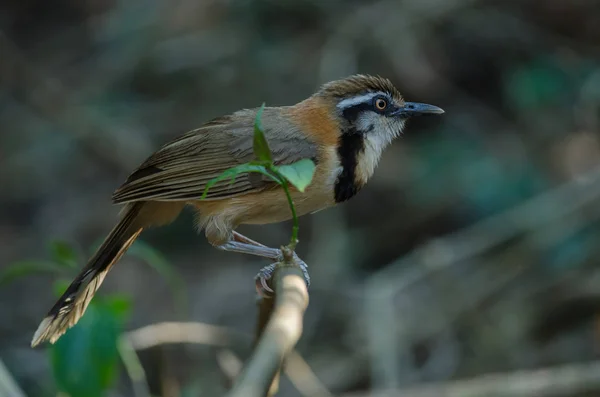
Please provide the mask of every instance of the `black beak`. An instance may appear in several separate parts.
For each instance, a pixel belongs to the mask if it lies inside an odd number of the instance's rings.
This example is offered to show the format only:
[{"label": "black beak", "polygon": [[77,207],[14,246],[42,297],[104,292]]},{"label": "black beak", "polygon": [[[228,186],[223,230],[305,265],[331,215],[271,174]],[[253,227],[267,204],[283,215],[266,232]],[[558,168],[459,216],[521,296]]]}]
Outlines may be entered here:
[{"label": "black beak", "polygon": [[444,113],[444,110],[436,106],[422,103],[405,102],[404,106],[393,112],[392,115],[406,118],[416,116],[434,114],[440,114]]}]

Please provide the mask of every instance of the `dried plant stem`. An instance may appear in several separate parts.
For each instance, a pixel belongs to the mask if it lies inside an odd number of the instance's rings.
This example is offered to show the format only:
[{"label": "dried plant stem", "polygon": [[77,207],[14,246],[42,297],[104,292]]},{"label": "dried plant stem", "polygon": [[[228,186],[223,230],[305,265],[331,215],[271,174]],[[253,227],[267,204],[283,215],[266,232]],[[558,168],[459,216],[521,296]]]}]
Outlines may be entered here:
[{"label": "dried plant stem", "polygon": [[234,386],[229,397],[261,397],[274,395],[278,388],[278,376],[286,355],[291,351],[301,336],[303,325],[303,316],[309,301],[308,291],[301,269],[295,266],[289,266],[281,265],[275,270],[272,280],[275,293],[274,298],[263,298],[260,304],[259,317],[255,350]]},{"label": "dried plant stem", "polygon": [[118,344],[118,349],[126,371],[130,378],[134,391],[134,397],[149,397],[151,396],[147,381],[146,375],[143,367],[130,341],[127,337],[120,337]]}]

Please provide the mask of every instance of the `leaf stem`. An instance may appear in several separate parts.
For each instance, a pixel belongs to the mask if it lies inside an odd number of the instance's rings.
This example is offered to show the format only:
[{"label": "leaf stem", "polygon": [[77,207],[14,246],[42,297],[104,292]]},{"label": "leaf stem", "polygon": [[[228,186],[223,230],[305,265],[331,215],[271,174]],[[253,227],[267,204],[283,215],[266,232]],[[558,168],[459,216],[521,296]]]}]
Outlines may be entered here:
[{"label": "leaf stem", "polygon": [[297,215],[296,211],[289,189],[289,183],[282,175],[278,175],[281,180],[281,185],[286,195],[292,214],[293,221],[292,232],[289,247],[293,252],[298,242],[298,235],[299,227]]}]

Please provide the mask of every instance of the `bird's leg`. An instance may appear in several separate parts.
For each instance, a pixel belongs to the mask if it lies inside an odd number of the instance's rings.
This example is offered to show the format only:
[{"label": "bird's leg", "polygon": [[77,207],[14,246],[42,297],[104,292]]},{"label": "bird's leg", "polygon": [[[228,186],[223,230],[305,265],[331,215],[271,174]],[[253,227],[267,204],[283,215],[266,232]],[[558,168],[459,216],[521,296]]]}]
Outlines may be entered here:
[{"label": "bird's leg", "polygon": [[[283,258],[281,250],[270,248],[243,235],[233,230],[233,239],[237,242],[250,245],[257,247],[264,248],[275,251],[277,255],[277,257],[269,259],[273,259],[282,260]],[[302,271],[307,285],[310,285],[310,277],[308,273],[308,266],[294,251],[294,261],[298,264]],[[257,278],[259,278],[263,281],[271,278],[273,273],[275,269],[276,264],[272,264],[262,268],[258,274],[257,273]]]},{"label": "bird's leg", "polygon": [[[274,260],[281,261],[283,257],[281,250],[268,247],[245,236],[239,233],[234,231],[232,236],[232,240],[216,247],[221,250],[226,251],[254,255]],[[271,278],[276,267],[275,263],[262,268],[257,275],[255,279],[261,283],[261,285],[266,291],[273,292],[265,282]],[[294,257],[295,261],[302,271],[308,287],[310,284],[310,277],[308,273],[308,265],[294,253]]]},{"label": "bird's leg", "polygon": [[267,247],[236,232],[234,232],[231,240],[221,245],[215,247],[224,251],[241,253],[246,254],[253,255],[275,260],[281,259],[282,255],[279,249]]},{"label": "bird's leg", "polygon": [[266,246],[241,234],[235,231],[233,231],[233,238],[235,241],[248,244],[262,247],[266,247]]}]

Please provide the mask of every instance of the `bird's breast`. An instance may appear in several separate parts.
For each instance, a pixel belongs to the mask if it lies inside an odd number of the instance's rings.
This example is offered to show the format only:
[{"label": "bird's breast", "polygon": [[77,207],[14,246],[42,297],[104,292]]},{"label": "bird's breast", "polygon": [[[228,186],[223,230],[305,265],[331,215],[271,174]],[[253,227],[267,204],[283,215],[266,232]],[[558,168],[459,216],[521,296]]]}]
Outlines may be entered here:
[{"label": "bird's breast", "polygon": [[[274,188],[221,200],[195,203],[203,218],[209,218],[229,228],[242,224],[266,224],[280,222],[291,219],[291,212],[287,198],[282,188],[278,186]],[[318,211],[332,206],[336,204],[334,192],[335,186],[342,170],[335,147],[320,147],[314,176],[310,184],[303,193],[291,188],[291,195],[298,216]]]},{"label": "bird's breast", "polygon": [[[298,216],[318,211],[335,205],[334,190],[336,182],[342,170],[334,147],[321,148],[318,162],[310,185],[302,192],[292,189],[291,194]],[[262,224],[280,222],[292,218],[287,198],[281,188],[256,193],[258,200],[242,196],[233,200],[239,200],[241,205],[247,208],[241,216],[243,224]]]}]

